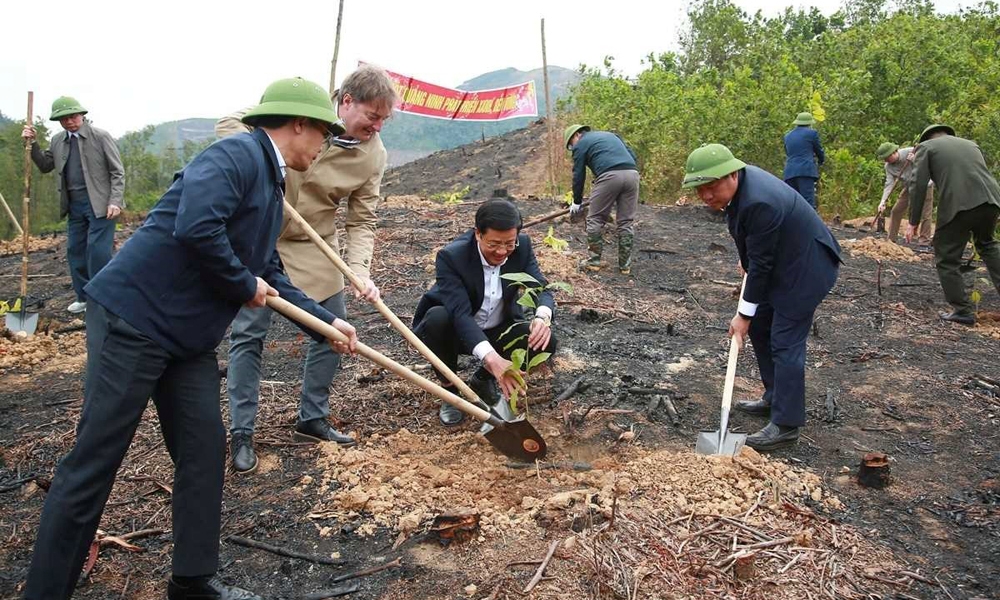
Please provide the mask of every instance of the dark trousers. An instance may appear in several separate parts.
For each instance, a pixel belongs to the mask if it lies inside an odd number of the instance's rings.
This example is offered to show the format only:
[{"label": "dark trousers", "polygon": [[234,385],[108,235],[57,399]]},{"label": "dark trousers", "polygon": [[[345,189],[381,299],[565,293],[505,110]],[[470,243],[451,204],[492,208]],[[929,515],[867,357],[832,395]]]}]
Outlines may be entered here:
[{"label": "dark trousers", "polygon": [[[90,323],[106,324],[103,339],[91,340],[95,332],[88,331],[88,364],[88,386],[74,447],[59,464],[45,502],[24,593],[25,600],[57,600],[71,597],[118,471],[150,397],[155,404],[165,444],[175,466],[172,503],[173,517],[173,573],[182,576],[210,575],[218,570],[220,520],[225,458],[225,431],[221,420],[218,366],[214,350],[184,359],[174,357],[119,318],[94,303],[87,310]],[[104,321],[95,321],[91,311],[105,313]]]},{"label": "dark trousers", "polygon": [[994,238],[1000,208],[992,204],[985,203],[977,207],[957,213],[953,219],[936,230],[933,240],[936,270],[947,301],[958,314],[974,315],[975,307],[966,292],[964,279],[960,269],[963,253],[968,242],[971,237],[977,252],[987,268],[989,276],[994,285],[1000,293],[1000,245]]},{"label": "dark trousers", "polygon": [[[452,370],[456,369],[459,355],[463,349],[456,333],[450,315],[444,306],[436,306],[429,309],[414,329],[417,336]],[[503,346],[522,335],[528,336],[529,330],[529,323],[517,323],[506,335],[502,335],[513,323],[509,321],[495,327],[484,331],[493,348],[502,356],[509,361],[511,352],[518,347],[523,348],[527,346],[526,337],[515,345],[505,350]],[[558,344],[554,333],[550,338],[548,345],[542,351],[554,354]],[[438,371],[438,378],[447,384],[447,379]]]},{"label": "dark trousers", "polygon": [[111,260],[116,220],[107,219],[105,215],[95,215],[87,193],[76,193],[70,197],[67,233],[67,257],[73,287],[78,301],[84,301],[83,287]]},{"label": "dark trousers", "polygon": [[794,177],[785,180],[786,184],[796,190],[815,210],[817,207],[815,196],[816,178],[810,177]]},{"label": "dark trousers", "polygon": [[779,425],[799,427],[805,425],[805,376],[806,342],[813,321],[813,312],[802,318],[792,319],[775,311],[769,303],[761,303],[751,322],[749,332],[765,389],[764,399],[771,404],[771,422]]}]

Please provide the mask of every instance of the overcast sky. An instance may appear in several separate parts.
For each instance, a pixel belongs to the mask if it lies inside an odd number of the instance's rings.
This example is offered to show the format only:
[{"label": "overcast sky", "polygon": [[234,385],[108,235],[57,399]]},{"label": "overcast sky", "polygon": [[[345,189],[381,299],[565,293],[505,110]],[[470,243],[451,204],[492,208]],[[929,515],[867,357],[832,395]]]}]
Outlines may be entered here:
[{"label": "overcast sky", "polygon": [[[4,31],[0,41],[0,112],[22,120],[26,113],[26,91],[35,91],[35,112],[47,117],[52,100],[64,94],[76,97],[88,110],[93,123],[117,136],[150,124],[191,117],[216,117],[256,102],[267,84],[282,77],[301,76],[328,85],[338,9],[338,0],[235,1],[231,0],[127,0],[51,0],[37,4],[20,1],[3,3]],[[540,18],[545,18],[548,63],[557,66],[600,65],[605,55],[615,56],[617,68],[629,74],[638,73],[645,55],[676,49],[678,28],[683,26],[686,3],[661,0],[555,0],[457,1],[345,0],[337,79],[341,80],[362,60],[436,84],[452,87],[480,74],[509,67],[525,70],[541,67]],[[793,2],[774,0],[735,0],[746,11],[776,15],[786,6],[815,6],[828,15],[842,5],[840,0]],[[951,11],[969,2],[937,0],[938,9]]]}]

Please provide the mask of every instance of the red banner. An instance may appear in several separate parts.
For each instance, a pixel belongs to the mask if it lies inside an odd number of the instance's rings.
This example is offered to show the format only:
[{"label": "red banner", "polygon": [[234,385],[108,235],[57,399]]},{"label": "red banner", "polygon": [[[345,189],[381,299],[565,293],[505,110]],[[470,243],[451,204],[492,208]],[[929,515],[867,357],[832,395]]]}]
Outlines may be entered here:
[{"label": "red banner", "polygon": [[496,121],[519,117],[537,117],[537,98],[534,82],[530,81],[514,86],[490,90],[464,91],[447,88],[428,83],[403,75],[387,71],[394,84],[401,100],[396,109],[402,112],[449,120]]}]

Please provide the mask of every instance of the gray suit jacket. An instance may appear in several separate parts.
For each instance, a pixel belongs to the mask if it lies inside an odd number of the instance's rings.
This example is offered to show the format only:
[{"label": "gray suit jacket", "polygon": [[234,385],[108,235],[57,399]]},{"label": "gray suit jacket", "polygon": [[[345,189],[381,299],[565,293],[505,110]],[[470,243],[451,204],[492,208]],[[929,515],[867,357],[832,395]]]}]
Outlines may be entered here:
[{"label": "gray suit jacket", "polygon": [[1000,206],[1000,187],[988,169],[982,151],[975,142],[955,136],[945,135],[921,143],[918,147],[914,166],[915,176],[910,185],[910,205],[909,222],[915,226],[920,220],[929,180],[933,180],[938,189],[938,206],[937,227],[941,228],[954,218],[957,213],[988,203]]},{"label": "gray suit jacket", "polygon": [[[106,217],[108,205],[123,207],[124,177],[124,168],[114,139],[107,131],[94,127],[86,120],[78,131],[80,137],[79,146],[87,190],[94,213],[99,218]],[[37,142],[32,144],[31,153],[33,161],[44,174],[56,170],[60,197],[61,218],[69,213],[69,201],[63,174],[69,151],[68,132],[62,131],[54,135],[49,149],[42,151]]]}]

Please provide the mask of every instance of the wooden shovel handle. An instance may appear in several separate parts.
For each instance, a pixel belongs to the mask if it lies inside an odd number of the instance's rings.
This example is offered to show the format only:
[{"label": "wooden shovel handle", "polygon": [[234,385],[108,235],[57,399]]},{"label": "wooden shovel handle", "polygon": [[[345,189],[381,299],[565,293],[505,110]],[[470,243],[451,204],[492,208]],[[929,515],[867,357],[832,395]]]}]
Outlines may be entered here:
[{"label": "wooden shovel handle", "polygon": [[[474,391],[446,365],[413,332],[406,324],[401,321],[383,301],[380,299],[372,303],[383,317],[412,345],[467,398],[473,402],[482,402]],[[304,230],[307,236],[344,275],[353,287],[360,291],[365,289],[364,283],[343,260],[339,255],[286,200],[284,204],[284,209],[289,218]]]},{"label": "wooden shovel handle", "polygon": [[[732,336],[730,342],[730,347],[722,401],[722,411],[720,431],[720,436],[725,436],[727,432],[729,413],[731,409],[735,378],[739,351],[742,340],[738,340],[736,336]],[[746,284],[748,274],[744,273],[739,298],[742,299]]]},{"label": "wooden shovel handle", "polygon": [[[473,416],[481,421],[490,421],[492,415],[481,408],[459,397],[364,344],[359,342],[357,346],[357,353],[379,366],[396,374],[462,411]],[[348,337],[333,326],[282,298],[269,295],[266,299],[267,306],[287,317],[333,340],[344,343],[348,342]]]},{"label": "wooden shovel handle", "polygon": [[[537,217],[526,222],[522,225],[522,229],[528,228],[541,223],[546,222],[569,213],[571,208],[565,208]],[[590,200],[582,202],[582,206],[585,207],[590,205]]]},{"label": "wooden shovel handle", "polygon": [[[20,285],[20,291],[22,307],[26,305],[28,270],[29,241],[30,229],[30,189],[32,169],[31,150],[32,144],[31,140],[25,139],[24,150],[24,193],[22,207],[22,237],[23,243],[22,266],[22,273]],[[27,113],[26,126],[32,126],[33,120],[33,91],[27,91]]]}]

